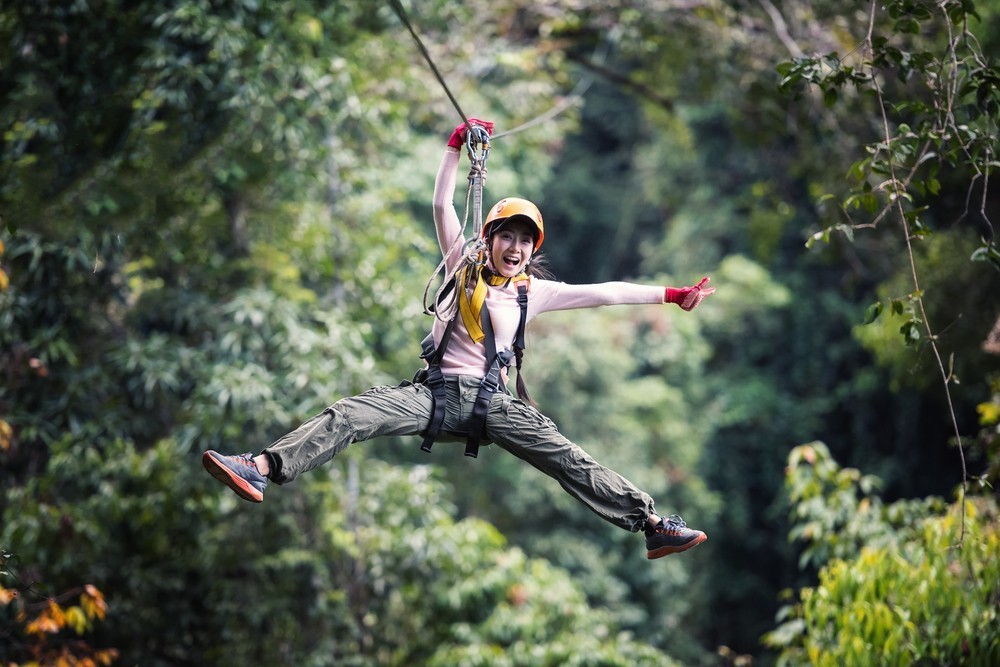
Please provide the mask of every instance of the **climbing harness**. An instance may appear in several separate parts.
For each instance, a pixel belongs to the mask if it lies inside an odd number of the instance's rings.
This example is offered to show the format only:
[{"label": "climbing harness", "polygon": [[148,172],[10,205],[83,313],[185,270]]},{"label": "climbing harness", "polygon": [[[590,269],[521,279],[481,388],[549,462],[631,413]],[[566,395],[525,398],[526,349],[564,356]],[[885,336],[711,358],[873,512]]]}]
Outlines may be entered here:
[{"label": "climbing harness", "polygon": [[[519,352],[525,349],[524,332],[527,320],[528,290],[528,277],[523,275],[512,278],[518,293],[519,321],[512,347],[508,347],[498,350],[488,308],[484,303],[480,311],[484,338],[484,351],[489,362],[487,372],[481,381],[468,428],[465,456],[476,458],[484,433],[486,417],[492,397],[498,391],[506,391],[505,373]],[[422,350],[421,357],[427,363],[427,367],[418,372],[413,381],[425,384],[431,390],[434,406],[431,418],[425,431],[421,449],[429,454],[435,439],[439,436],[445,413],[446,394],[445,381],[440,365],[452,336],[458,317],[453,317],[448,323],[439,344],[435,346],[432,333],[427,335],[421,343]]]}]

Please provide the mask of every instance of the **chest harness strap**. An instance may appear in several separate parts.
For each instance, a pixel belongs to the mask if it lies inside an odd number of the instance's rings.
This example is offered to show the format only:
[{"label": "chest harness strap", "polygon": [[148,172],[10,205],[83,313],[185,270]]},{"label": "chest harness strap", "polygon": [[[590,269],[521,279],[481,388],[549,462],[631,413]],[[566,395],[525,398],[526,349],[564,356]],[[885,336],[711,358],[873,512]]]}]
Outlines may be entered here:
[{"label": "chest harness strap", "polygon": [[[420,450],[429,452],[444,420],[446,397],[444,377],[441,371],[440,364],[452,335],[457,317],[448,322],[439,346],[435,347],[431,333],[422,342],[422,357],[428,365],[424,382],[431,390],[434,407]],[[484,433],[486,417],[492,397],[498,390],[507,391],[503,375],[516,355],[509,346],[495,353],[489,361],[489,367],[481,382],[470,420],[465,455],[473,458],[477,457],[480,443]],[[516,285],[518,293],[517,300],[520,312],[519,322],[513,345],[523,351],[525,342],[524,333],[527,317],[527,281],[519,281]],[[482,328],[485,335],[484,345],[487,356],[497,348],[488,309],[484,304],[481,310]]]}]

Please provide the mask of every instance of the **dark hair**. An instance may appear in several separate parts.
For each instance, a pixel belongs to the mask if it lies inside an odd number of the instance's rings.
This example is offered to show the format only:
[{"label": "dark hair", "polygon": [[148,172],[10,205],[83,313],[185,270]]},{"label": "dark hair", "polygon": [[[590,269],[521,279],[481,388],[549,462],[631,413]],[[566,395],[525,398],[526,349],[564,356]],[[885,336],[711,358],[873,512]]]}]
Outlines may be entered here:
[{"label": "dark hair", "polygon": [[555,280],[555,275],[552,270],[547,257],[540,252],[533,253],[525,271],[529,276],[536,277],[543,280]]}]

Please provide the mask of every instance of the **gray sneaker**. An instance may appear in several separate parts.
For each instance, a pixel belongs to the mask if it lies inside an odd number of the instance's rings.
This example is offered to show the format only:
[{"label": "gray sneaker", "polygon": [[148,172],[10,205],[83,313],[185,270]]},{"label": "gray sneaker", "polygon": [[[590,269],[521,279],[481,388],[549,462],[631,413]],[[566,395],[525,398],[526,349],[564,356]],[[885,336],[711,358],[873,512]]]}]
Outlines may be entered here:
[{"label": "gray sneaker", "polygon": [[210,474],[233,490],[237,495],[246,500],[259,503],[263,501],[263,492],[267,485],[268,481],[258,470],[250,453],[233,456],[224,456],[212,450],[207,450],[202,457],[203,465]]},{"label": "gray sneaker", "polygon": [[681,552],[696,546],[706,540],[707,536],[704,532],[687,528],[685,523],[679,515],[673,515],[663,519],[655,526],[645,528],[647,559],[656,559],[671,554]]}]

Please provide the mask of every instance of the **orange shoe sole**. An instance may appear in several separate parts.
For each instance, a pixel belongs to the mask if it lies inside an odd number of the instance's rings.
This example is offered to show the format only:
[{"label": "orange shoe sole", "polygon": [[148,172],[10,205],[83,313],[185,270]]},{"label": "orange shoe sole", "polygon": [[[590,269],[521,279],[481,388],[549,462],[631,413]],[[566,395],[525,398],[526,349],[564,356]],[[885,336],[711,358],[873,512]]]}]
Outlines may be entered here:
[{"label": "orange shoe sole", "polygon": [[681,546],[666,546],[656,549],[647,551],[647,559],[657,559],[671,554],[683,552],[700,544],[707,539],[707,535],[701,532],[698,537],[691,541]]}]

